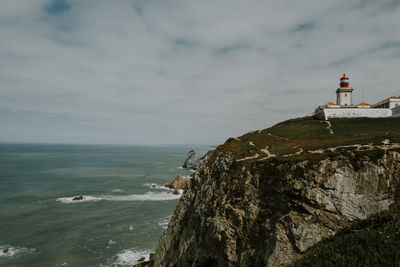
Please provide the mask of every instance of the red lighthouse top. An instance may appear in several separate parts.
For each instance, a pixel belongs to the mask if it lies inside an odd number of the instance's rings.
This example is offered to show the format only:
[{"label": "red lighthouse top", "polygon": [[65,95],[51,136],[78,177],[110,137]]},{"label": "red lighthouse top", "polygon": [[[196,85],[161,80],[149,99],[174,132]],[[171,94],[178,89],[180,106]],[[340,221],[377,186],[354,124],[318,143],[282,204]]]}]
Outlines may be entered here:
[{"label": "red lighthouse top", "polygon": [[349,87],[349,79],[344,73],[343,75],[340,79],[340,87]]}]

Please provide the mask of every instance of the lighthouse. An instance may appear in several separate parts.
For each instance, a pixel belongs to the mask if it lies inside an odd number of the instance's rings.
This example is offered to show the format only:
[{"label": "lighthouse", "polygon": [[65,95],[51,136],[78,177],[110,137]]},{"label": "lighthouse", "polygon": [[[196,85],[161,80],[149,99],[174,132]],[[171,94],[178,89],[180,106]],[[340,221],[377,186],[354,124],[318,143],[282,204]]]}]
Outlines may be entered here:
[{"label": "lighthouse", "polygon": [[340,79],[340,87],[336,90],[337,98],[336,104],[342,106],[352,106],[352,94],[353,88],[349,87],[349,79],[344,73],[343,75]]},{"label": "lighthouse", "polygon": [[357,105],[353,105],[352,96],[353,88],[350,87],[349,78],[344,73],[340,80],[340,87],[336,91],[337,99],[335,104],[331,102],[318,106],[312,114],[315,118],[327,120],[331,118],[357,118],[361,117],[372,118],[382,118],[394,116],[395,117],[400,117],[400,96],[393,96],[385,99],[375,104],[371,105],[363,102]]}]

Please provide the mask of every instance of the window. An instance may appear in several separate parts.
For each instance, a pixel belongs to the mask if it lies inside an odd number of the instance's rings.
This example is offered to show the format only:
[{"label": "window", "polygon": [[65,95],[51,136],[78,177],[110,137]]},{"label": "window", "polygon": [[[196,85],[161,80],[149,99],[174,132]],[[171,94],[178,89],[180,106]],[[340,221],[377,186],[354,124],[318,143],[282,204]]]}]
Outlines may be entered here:
[{"label": "window", "polygon": [[347,97],[347,93],[346,92],[345,97]]}]

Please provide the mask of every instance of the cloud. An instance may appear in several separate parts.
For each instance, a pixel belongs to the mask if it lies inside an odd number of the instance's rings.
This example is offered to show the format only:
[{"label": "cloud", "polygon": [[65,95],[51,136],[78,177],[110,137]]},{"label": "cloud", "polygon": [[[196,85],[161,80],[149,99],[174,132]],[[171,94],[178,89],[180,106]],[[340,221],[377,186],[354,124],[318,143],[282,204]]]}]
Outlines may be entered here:
[{"label": "cloud", "polygon": [[67,1],[63,0],[53,0],[52,2],[44,6],[45,10],[48,14],[55,15],[60,15],[66,12],[71,9],[71,6]]},{"label": "cloud", "polygon": [[309,31],[315,28],[316,23],[314,22],[305,22],[307,23],[300,24],[296,26],[297,27],[292,30],[295,33],[296,32]]},{"label": "cloud", "polygon": [[0,12],[0,32],[2,39],[0,46],[0,124],[8,130],[0,130],[0,142],[118,143],[140,144],[163,143],[196,143],[219,144],[230,136],[240,135],[250,130],[264,128],[282,120],[307,114],[319,104],[334,100],[339,77],[346,70],[355,89],[355,101],[361,100],[360,87],[364,87],[365,101],[375,102],[390,95],[398,95],[399,25],[399,1],[386,0],[380,1],[335,1],[327,3],[316,1],[201,1],[137,1],[19,0],[4,0]]}]

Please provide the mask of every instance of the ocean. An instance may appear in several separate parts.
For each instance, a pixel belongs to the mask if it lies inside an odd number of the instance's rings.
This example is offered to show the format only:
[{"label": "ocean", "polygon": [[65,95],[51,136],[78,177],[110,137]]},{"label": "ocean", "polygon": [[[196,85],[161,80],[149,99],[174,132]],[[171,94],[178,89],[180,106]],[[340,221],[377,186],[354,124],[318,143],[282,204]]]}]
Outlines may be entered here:
[{"label": "ocean", "polygon": [[[163,186],[179,174],[190,175],[192,171],[179,168],[183,163],[187,152],[194,148],[200,157],[210,148],[206,146],[118,146],[96,145],[50,145],[0,144],[0,266],[99,266],[132,266],[138,259],[155,251],[159,239],[166,228],[180,196]],[[72,197],[84,195],[85,201],[73,201]],[[8,249],[7,253],[2,252]]]}]

